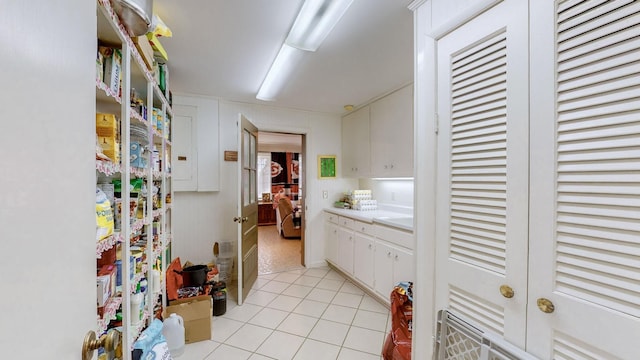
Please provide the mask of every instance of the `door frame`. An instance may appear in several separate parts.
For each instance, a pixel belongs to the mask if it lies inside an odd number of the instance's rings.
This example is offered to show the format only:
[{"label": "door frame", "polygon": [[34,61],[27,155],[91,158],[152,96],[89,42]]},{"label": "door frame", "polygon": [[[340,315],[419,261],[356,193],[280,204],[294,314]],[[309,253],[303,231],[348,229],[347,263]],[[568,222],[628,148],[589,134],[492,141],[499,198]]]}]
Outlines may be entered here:
[{"label": "door frame", "polygon": [[302,176],[301,184],[303,191],[301,199],[299,199],[304,205],[302,209],[301,220],[302,231],[301,232],[301,263],[305,268],[308,261],[308,256],[305,245],[306,221],[307,200],[309,191],[307,187],[307,178],[309,161],[308,156],[310,147],[310,143],[308,134],[310,130],[309,128],[301,128],[286,126],[281,127],[279,126],[268,125],[266,126],[258,126],[260,132],[267,132],[296,135],[301,135],[302,137],[301,155],[303,160],[303,165],[300,169]]}]

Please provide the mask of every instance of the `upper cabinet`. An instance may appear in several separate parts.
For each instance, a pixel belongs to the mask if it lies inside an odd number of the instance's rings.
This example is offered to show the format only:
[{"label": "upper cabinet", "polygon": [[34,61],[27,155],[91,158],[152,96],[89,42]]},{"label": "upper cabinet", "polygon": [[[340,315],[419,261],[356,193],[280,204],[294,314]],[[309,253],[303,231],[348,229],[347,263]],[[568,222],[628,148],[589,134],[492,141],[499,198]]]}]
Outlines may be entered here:
[{"label": "upper cabinet", "polygon": [[365,106],[343,117],[342,122],[342,143],[343,163],[342,168],[344,177],[369,177],[370,169],[370,106]]},{"label": "upper cabinet", "polygon": [[413,177],[413,86],[409,85],[375,102],[370,105],[370,125],[371,173],[373,177]]},{"label": "upper cabinet", "polygon": [[409,85],[343,117],[342,122],[343,176],[360,178],[373,177],[413,177],[413,86]]}]

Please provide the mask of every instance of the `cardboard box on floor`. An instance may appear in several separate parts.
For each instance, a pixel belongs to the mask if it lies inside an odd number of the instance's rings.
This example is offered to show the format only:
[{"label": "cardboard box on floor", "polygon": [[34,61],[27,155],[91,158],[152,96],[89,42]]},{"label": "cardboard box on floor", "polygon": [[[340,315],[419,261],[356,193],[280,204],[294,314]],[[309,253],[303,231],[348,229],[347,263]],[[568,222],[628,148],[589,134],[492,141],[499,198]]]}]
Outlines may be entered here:
[{"label": "cardboard box on floor", "polygon": [[195,297],[180,299],[169,302],[169,306],[164,311],[163,317],[166,318],[172,313],[176,313],[182,317],[184,321],[185,331],[185,343],[192,343],[205,340],[211,340],[212,299],[210,295],[201,295]]}]

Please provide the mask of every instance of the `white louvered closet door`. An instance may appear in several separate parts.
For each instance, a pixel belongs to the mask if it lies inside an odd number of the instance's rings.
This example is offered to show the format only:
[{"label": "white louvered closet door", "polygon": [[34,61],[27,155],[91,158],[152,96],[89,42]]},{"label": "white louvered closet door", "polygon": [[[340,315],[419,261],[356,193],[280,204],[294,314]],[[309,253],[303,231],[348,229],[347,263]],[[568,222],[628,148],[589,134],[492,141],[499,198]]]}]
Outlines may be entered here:
[{"label": "white louvered closet door", "polygon": [[[600,1],[543,1],[532,6],[532,29],[545,29],[532,36],[532,48],[539,51],[532,54],[531,67],[532,148],[531,199],[530,276],[527,348],[543,359],[640,359],[640,2],[630,0]],[[554,313],[543,313],[536,305],[539,298],[546,298],[554,304]]]},{"label": "white louvered closet door", "polygon": [[[436,305],[438,310],[446,308],[482,329],[491,331],[520,347],[525,347],[527,284],[528,203],[528,56],[527,10],[527,2],[507,0],[497,5],[437,41],[438,70],[438,114],[439,118],[436,250]],[[501,285],[511,286],[515,294],[512,298],[503,297],[500,290]]]}]

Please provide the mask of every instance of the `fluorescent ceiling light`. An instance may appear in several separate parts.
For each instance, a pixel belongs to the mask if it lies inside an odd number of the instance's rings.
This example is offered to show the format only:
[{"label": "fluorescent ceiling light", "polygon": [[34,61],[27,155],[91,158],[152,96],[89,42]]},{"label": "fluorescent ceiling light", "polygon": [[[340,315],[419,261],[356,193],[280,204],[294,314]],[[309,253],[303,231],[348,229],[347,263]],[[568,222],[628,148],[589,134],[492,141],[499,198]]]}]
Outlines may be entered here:
[{"label": "fluorescent ceiling light", "polygon": [[281,89],[292,71],[303,55],[303,51],[287,45],[288,44],[283,44],[264,80],[256,97],[257,99],[267,101],[274,101],[276,95]]},{"label": "fluorescent ceiling light", "polygon": [[285,42],[288,45],[307,51],[316,51],[320,45],[338,22],[354,0],[306,0],[303,5]]},{"label": "fluorescent ceiling light", "polygon": [[262,84],[255,98],[266,101],[273,101],[287,80],[295,65],[300,59],[304,51],[315,51],[344,14],[354,0],[306,0],[303,5],[286,40],[274,61]]}]

